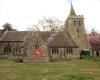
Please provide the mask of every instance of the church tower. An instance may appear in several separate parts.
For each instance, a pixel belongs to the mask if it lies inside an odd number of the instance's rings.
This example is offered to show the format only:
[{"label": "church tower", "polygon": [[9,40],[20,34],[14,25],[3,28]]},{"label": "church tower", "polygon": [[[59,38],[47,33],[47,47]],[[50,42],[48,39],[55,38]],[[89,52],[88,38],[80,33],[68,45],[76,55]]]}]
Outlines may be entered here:
[{"label": "church tower", "polygon": [[86,49],[87,47],[87,39],[84,25],[84,16],[82,15],[76,15],[75,11],[72,4],[71,5],[70,14],[69,15],[65,22],[65,31],[70,34],[71,37],[75,43],[79,46],[80,50]]}]

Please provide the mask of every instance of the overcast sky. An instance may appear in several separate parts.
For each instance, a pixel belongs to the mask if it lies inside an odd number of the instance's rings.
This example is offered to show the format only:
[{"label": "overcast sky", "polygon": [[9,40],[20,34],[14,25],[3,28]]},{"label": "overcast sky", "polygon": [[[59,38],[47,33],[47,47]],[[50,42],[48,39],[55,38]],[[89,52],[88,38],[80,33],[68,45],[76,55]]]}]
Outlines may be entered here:
[{"label": "overcast sky", "polygon": [[[13,28],[15,28],[19,30],[26,30],[27,28],[28,27],[32,27],[30,26],[38,23],[36,22],[44,17],[42,16],[46,16],[49,17],[53,16],[61,20],[61,21],[65,21],[65,20],[67,17],[69,13],[70,9],[70,0],[0,0],[0,28],[2,28],[2,25],[6,23],[7,22],[8,22],[13,25]],[[100,19],[99,21],[100,17],[100,1],[98,0],[73,0],[73,5],[77,15],[84,15],[85,19],[85,25],[86,29],[88,32],[91,31],[92,28],[96,28],[94,29],[100,32]]]}]

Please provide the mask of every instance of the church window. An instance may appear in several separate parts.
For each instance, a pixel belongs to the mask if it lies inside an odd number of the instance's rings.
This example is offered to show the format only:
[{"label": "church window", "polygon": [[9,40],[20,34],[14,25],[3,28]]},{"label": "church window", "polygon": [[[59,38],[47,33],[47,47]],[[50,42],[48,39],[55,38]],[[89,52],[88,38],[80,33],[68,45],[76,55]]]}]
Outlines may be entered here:
[{"label": "church window", "polygon": [[10,53],[11,51],[11,46],[8,42],[7,47],[7,53]]},{"label": "church window", "polygon": [[68,48],[64,48],[64,53],[69,53],[69,52]]},{"label": "church window", "polygon": [[59,53],[59,49],[57,48],[52,48],[52,54],[58,54]]},{"label": "church window", "polygon": [[70,53],[70,48],[68,48],[68,53]]},{"label": "church window", "polygon": [[5,44],[4,49],[4,53],[6,53],[7,52],[7,48]]},{"label": "church window", "polygon": [[9,43],[5,45],[4,48],[4,53],[10,53],[11,51],[11,45]]},{"label": "church window", "polygon": [[77,29],[78,37],[79,39],[79,28]]},{"label": "church window", "polygon": [[16,53],[19,49],[18,43],[17,42],[16,51]]},{"label": "church window", "polygon": [[35,50],[37,48],[39,48],[39,44],[36,44],[35,46]]},{"label": "church window", "polygon": [[79,26],[81,26],[81,21],[79,21]]},{"label": "church window", "polygon": [[37,39],[34,46],[35,50],[37,47],[38,49],[40,45],[38,40]]},{"label": "church window", "polygon": [[19,51],[21,54],[21,48],[20,46]]},{"label": "church window", "polygon": [[69,49],[67,47],[66,52],[67,53],[69,53]]},{"label": "church window", "polygon": [[64,53],[73,53],[73,49],[71,48],[64,48]]},{"label": "church window", "polygon": [[14,55],[20,55],[21,51],[21,48],[18,42],[16,42],[16,45],[13,49]]},{"label": "church window", "polygon": [[76,21],[74,19],[74,26],[76,26]]},{"label": "church window", "polygon": [[79,28],[77,28],[77,32],[79,32]]},{"label": "church window", "polygon": [[70,53],[73,53],[73,49],[71,47],[70,49]]}]

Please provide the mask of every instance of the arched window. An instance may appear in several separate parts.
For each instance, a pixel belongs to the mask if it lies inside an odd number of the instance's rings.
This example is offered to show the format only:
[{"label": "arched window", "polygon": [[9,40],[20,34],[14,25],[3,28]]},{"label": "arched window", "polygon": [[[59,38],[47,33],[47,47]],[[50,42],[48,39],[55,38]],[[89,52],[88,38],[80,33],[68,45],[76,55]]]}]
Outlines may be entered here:
[{"label": "arched window", "polygon": [[59,49],[57,48],[52,48],[52,54],[58,54],[59,53]]},{"label": "arched window", "polygon": [[7,54],[11,52],[11,46],[8,42],[4,47],[4,53],[8,53]]},{"label": "arched window", "polygon": [[76,26],[76,21],[74,19],[74,26]]},{"label": "arched window", "polygon": [[6,53],[7,52],[7,48],[5,44],[4,49],[4,53]]},{"label": "arched window", "polygon": [[77,32],[79,33],[79,28],[77,28]]},{"label": "arched window", "polygon": [[35,49],[40,47],[40,43],[39,40],[36,40],[34,46]]},{"label": "arched window", "polygon": [[77,29],[78,39],[79,37],[79,31],[80,31],[78,27]]},{"label": "arched window", "polygon": [[70,53],[70,48],[68,48],[68,53]]},{"label": "arched window", "polygon": [[68,48],[67,51],[67,53],[73,53],[73,49],[72,48]]},{"label": "arched window", "polygon": [[73,53],[73,49],[71,47],[71,53]]},{"label": "arched window", "polygon": [[81,21],[79,21],[79,26],[81,26]]},{"label": "arched window", "polygon": [[7,47],[7,53],[10,53],[11,51],[11,46],[8,42]]},{"label": "arched window", "polygon": [[39,48],[39,44],[36,44],[35,47],[35,49]]},{"label": "arched window", "polygon": [[69,48],[68,49],[67,47],[66,52],[69,53]]},{"label": "arched window", "polygon": [[64,48],[64,53],[69,53],[69,48]]}]

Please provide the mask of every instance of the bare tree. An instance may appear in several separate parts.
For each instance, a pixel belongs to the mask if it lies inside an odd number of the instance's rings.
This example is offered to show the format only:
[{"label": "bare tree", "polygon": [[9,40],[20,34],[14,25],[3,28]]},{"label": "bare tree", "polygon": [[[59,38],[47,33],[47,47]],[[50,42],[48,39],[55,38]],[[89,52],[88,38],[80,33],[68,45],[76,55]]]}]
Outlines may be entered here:
[{"label": "bare tree", "polygon": [[54,17],[44,17],[43,19],[39,21],[39,25],[43,28],[44,31],[58,31],[62,28],[61,27],[63,28],[63,24],[62,21],[61,21],[58,19]]},{"label": "bare tree", "polygon": [[39,31],[43,30],[41,31],[62,31],[64,27],[63,24],[63,22],[58,19],[54,17],[42,17],[44,18],[40,20],[39,19],[38,24],[34,25],[33,24],[31,29],[30,27],[31,30]]},{"label": "bare tree", "polygon": [[40,29],[38,25],[31,25],[31,27],[29,27],[25,30],[28,31],[40,31]]}]

